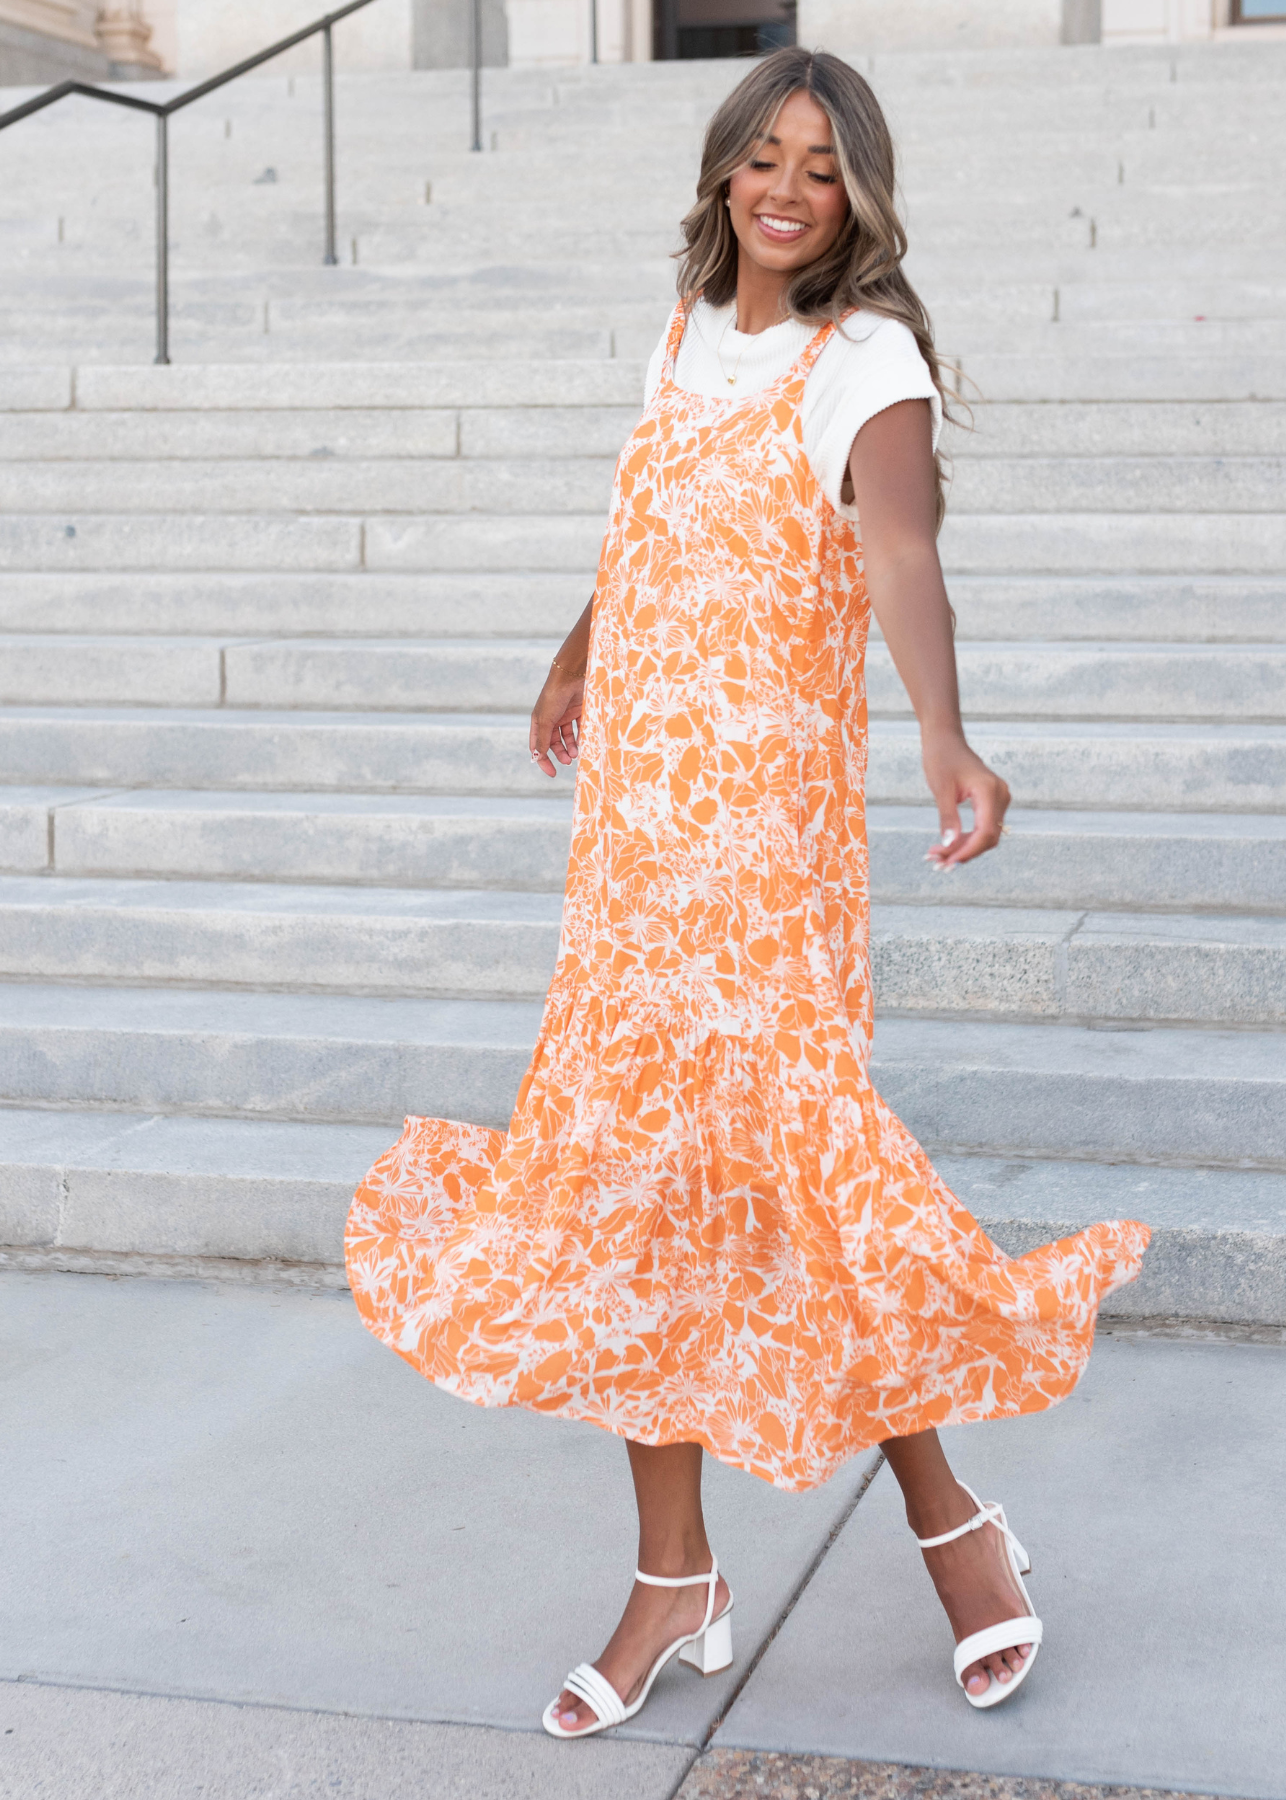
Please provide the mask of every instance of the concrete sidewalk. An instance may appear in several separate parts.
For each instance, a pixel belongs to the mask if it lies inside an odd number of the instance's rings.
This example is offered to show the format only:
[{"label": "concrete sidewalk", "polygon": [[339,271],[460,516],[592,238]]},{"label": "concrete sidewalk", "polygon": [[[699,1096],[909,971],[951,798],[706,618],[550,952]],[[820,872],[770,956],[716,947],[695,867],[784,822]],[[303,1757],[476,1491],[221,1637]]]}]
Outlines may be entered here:
[{"label": "concrete sidewalk", "polygon": [[708,1464],[711,1534],[737,1594],[734,1670],[704,1683],[673,1667],[634,1726],[588,1745],[559,1746],[539,1733],[537,1716],[569,1665],[598,1652],[629,1586],[632,1512],[624,1453],[608,1435],[515,1412],[485,1413],[439,1394],[364,1333],[345,1293],[14,1272],[0,1275],[0,1530],[0,1796],[232,1800],[328,1793],[366,1800],[445,1795],[664,1800],[677,1793],[769,1793],[738,1751],[793,1751],[989,1773],[1117,1782],[1280,1800],[1286,1793],[1286,1585],[1274,1539],[1286,1462],[1286,1351],[1271,1345],[1105,1335],[1077,1396],[1047,1416],[953,1433],[952,1452],[963,1478],[1006,1504],[1035,1561],[1032,1593],[1049,1635],[1024,1694],[995,1714],[973,1714],[950,1680],[950,1637],[901,1519],[893,1482],[864,1458],[819,1492],[794,1497]]}]

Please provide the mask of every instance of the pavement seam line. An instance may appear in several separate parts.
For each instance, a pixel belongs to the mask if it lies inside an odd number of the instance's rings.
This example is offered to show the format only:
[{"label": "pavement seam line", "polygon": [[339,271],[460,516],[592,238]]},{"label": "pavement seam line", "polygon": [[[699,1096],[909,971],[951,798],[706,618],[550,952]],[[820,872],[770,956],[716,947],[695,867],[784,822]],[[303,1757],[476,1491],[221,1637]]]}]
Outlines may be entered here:
[{"label": "pavement seam line", "polygon": [[[734,1707],[748,1683],[868,1491],[886,1460],[881,1450],[851,1499],[844,1508],[789,1596],[782,1610],[761,1642],[723,1706],[708,1728],[699,1745],[698,1756],[708,1749],[714,1736]],[[678,1792],[677,1787],[669,1800]]]}]

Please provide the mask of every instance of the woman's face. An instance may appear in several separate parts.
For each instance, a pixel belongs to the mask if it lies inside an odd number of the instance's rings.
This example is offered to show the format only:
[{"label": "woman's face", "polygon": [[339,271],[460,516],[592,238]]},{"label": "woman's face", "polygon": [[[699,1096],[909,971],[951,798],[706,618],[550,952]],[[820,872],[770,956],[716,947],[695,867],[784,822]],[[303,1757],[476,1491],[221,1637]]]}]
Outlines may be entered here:
[{"label": "woman's face", "polygon": [[831,125],[825,112],[805,90],[798,90],[785,101],[769,133],[750,158],[730,179],[728,197],[730,221],[743,253],[768,272],[790,274],[822,257],[837,240],[848,214],[848,199],[833,153]]}]

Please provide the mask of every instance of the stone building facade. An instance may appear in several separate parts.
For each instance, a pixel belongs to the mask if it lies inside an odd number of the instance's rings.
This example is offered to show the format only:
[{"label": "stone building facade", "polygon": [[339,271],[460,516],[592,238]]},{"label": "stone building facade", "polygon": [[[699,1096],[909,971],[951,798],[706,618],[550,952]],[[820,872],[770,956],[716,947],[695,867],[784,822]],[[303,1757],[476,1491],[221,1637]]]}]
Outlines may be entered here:
[{"label": "stone building facade", "polygon": [[[796,38],[847,53],[875,50],[1194,41],[1248,33],[1286,34],[1286,0],[481,0],[484,62],[489,65],[554,66],[588,62],[594,53],[604,62],[754,53]],[[130,79],[170,73],[193,79],[209,74],[320,15],[325,0],[57,0],[0,0],[0,84],[43,83],[65,78]],[[338,28],[342,66],[366,70],[462,66],[471,51],[470,0],[381,0]],[[315,67],[316,46],[296,50],[283,66]]]},{"label": "stone building facade", "polygon": [[154,43],[154,21],[142,0],[0,0],[0,84],[37,84],[71,78],[95,80],[147,78],[162,73],[165,60]]}]

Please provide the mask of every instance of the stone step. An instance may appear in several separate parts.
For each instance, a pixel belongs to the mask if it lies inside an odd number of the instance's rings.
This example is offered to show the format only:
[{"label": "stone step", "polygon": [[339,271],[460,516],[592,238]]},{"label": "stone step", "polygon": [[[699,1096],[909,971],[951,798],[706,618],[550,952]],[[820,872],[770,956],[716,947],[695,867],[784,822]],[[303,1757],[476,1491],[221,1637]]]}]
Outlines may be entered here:
[{"label": "stone step", "polygon": [[1152,1236],[1141,1279],[1107,1300],[1104,1317],[1181,1318],[1251,1323],[1286,1323],[1286,1177],[1277,1172],[1187,1168],[1182,1169],[950,1155],[935,1159],[940,1174],[999,1245],[1015,1256],[1103,1219],[1138,1218],[1152,1226]]},{"label": "stone step", "polygon": [[1099,454],[1084,456],[983,456],[958,459],[953,474],[948,504],[956,515],[999,513],[1154,514],[1170,512],[1240,515],[1258,512],[1279,513],[1286,484],[1286,458],[1243,456],[1213,457],[1151,456],[1137,457]]},{"label": "stone step", "polygon": [[264,989],[509,998],[543,996],[556,959],[561,909],[560,895],[471,889],[370,888],[237,882],[108,880],[14,876],[0,879],[0,977],[181,983]]},{"label": "stone step", "polygon": [[[135,573],[0,571],[0,632],[99,632],[107,620],[118,633],[163,635],[368,635],[374,629],[384,636],[476,633],[480,638],[553,635],[560,642],[591,596],[592,574],[516,571],[504,573],[226,572],[177,574],[164,570]],[[1204,584],[1188,604],[1200,636],[1212,635],[1210,622],[1248,617],[1263,636],[1279,615],[1280,584],[1245,582],[1225,601],[1226,583]],[[1169,582],[1152,604],[1157,618],[1184,616],[1184,603]],[[1115,588],[1098,604],[1098,615],[1111,618],[1127,605]]]},{"label": "stone step", "polygon": [[[76,460],[0,461],[0,507],[14,515],[96,515],[99,525],[109,515],[293,513],[390,515],[457,514],[606,514],[611,498],[615,451],[611,456],[567,455],[547,458],[395,458],[339,460],[331,457],[144,461]],[[1286,482],[1286,457],[1038,457],[961,457],[954,469],[949,500],[953,515],[1089,514],[1281,514]]]},{"label": "stone step", "polygon": [[0,515],[0,560],[10,569],[158,570],[172,573],[183,570],[354,570],[362,566],[363,521],[359,518],[184,513],[135,515],[79,514],[73,522],[57,514]]},{"label": "stone step", "polygon": [[[1107,513],[949,514],[939,542],[943,565],[950,573],[1005,574],[1023,571],[1076,574],[1136,572],[1146,574],[1278,574],[1286,557],[1286,513],[1206,514]],[[425,527],[398,527],[374,520],[368,528],[368,561],[372,535],[379,538],[376,557],[410,567],[410,558],[430,554],[431,532]]]},{"label": "stone step", "polygon": [[[580,331],[519,338],[504,332],[366,332],[360,322],[307,332],[266,333],[249,319],[224,329],[179,321],[171,340],[176,367],[217,366],[224,370],[307,369],[348,360],[348,367],[361,367],[363,351],[371,367],[475,368],[481,356],[498,376],[508,368],[522,368],[534,347],[543,352],[548,368],[560,368],[572,357],[594,356],[601,368],[619,372],[647,359],[655,347],[659,330],[614,329],[588,338]],[[1268,352],[1201,350],[1166,354],[1028,349],[1019,352],[955,345],[943,343],[967,396],[985,401],[1176,402],[1278,401],[1286,397],[1286,359]],[[154,345],[150,324],[141,317],[136,325],[52,327],[43,316],[23,336],[0,339],[0,366],[25,363],[37,343],[44,360],[73,360],[84,373],[100,365],[146,372]],[[1051,263],[1046,273],[1051,288],[1070,279],[1065,269]],[[1017,272],[1029,272],[1029,257],[1016,258]],[[634,382],[627,399],[637,402],[642,382]]]},{"label": "stone step", "polygon": [[[527,715],[313,714],[223,709],[0,707],[0,767],[14,784],[453,794],[550,794],[557,790],[529,763]],[[1286,728],[1270,725],[1060,724],[992,721],[969,726],[974,747],[1008,782],[1018,803],[1033,806],[1128,810],[1280,813],[1286,810]],[[867,795],[873,803],[920,805],[928,797],[920,764],[919,733],[912,721],[873,721]]]},{"label": "stone step", "polygon": [[[958,241],[975,248],[979,237],[1061,247],[1187,246],[1181,224],[1211,226],[1238,244],[1274,248],[1281,209],[1268,160],[1286,145],[1280,121],[1264,121],[1256,151],[1229,158],[1220,181],[1211,181],[1201,149],[1133,134],[1099,155],[1037,140],[1020,150],[1023,122],[990,146],[978,143],[976,114],[965,128],[975,140],[962,154],[909,152],[900,188],[911,235],[931,242],[937,255]],[[479,239],[467,237],[470,219],[487,228],[503,217],[511,232],[507,246],[546,260],[551,241],[541,228],[558,223],[573,243],[595,225],[617,239],[672,233],[690,198],[697,171],[700,127],[668,131],[665,159],[657,158],[650,182],[638,182],[636,139],[625,119],[606,132],[583,118],[558,137],[543,124],[524,148],[503,142],[482,158],[466,150],[425,159],[406,144],[389,143],[381,156],[349,150],[343,225],[378,247],[372,261],[389,260],[385,245],[479,252]],[[184,182],[174,187],[172,237],[189,267],[217,267],[217,257],[197,242],[213,216],[225,225],[225,267],[252,252],[292,257],[320,238],[315,154],[284,166],[284,177],[269,183],[248,181],[244,153],[224,149],[211,159],[194,146],[185,151]],[[88,189],[33,179],[34,198],[19,200],[5,219],[10,244],[68,263],[85,254],[99,263],[108,232],[124,241],[141,236],[136,183],[152,148],[139,146],[134,177],[119,156],[111,178]],[[570,190],[556,178],[578,150],[584,177]],[[655,113],[643,127],[655,133],[665,128]],[[607,260],[598,236],[591,238],[596,259]]]},{"label": "stone step", "polygon": [[[286,412],[479,410],[529,408],[639,408],[650,342],[631,358],[545,362],[526,360],[425,362],[369,361],[178,363],[162,369],[141,361],[133,365],[90,364],[74,370],[76,412]],[[1062,359],[1048,355],[1007,357],[997,351],[972,361],[966,372],[978,382],[985,402],[1047,402],[1169,405],[1216,404],[1276,406],[1286,395],[1278,379],[1286,358],[1195,357],[1131,356]],[[33,366],[29,347],[21,365],[0,371],[0,402],[15,410],[63,411],[72,404],[73,370],[56,364]],[[1028,391],[1007,392],[1017,384]]]},{"label": "stone step", "polygon": [[[464,319],[458,295],[426,291],[413,272],[383,296],[196,298],[172,306],[171,321],[175,334],[266,339],[317,358],[344,357],[354,335],[373,339],[428,361],[481,356],[564,359],[648,355],[656,345],[674,300],[672,292],[642,301],[628,294],[587,302],[572,291],[550,297],[536,318],[510,295],[478,296]],[[1145,355],[1247,357],[1280,354],[1283,302],[1275,312],[1266,300],[1257,316],[1228,318],[1196,312],[1191,302],[1179,316],[1064,317],[1073,312],[1077,282],[1050,281],[1029,284],[1018,314],[1000,317],[991,307],[947,300],[932,309],[938,342],[949,361],[997,352],[1090,361],[1102,356]],[[107,308],[90,291],[45,299],[35,281],[9,312],[10,330],[25,343],[58,344],[65,354],[73,346],[127,345],[147,335],[153,315],[145,290]]]},{"label": "stone step", "polygon": [[[270,365],[262,369],[234,363],[83,367],[75,372],[75,405],[81,411],[326,410],[351,407],[395,411],[439,408],[622,406],[638,407],[645,374],[645,363],[581,359],[555,363],[527,360],[430,363],[408,366],[398,362],[361,361]],[[70,371],[56,368],[44,379],[48,394],[70,390]],[[35,386],[35,377],[29,370],[22,380]]]},{"label": "stone step", "polygon": [[[1286,642],[1286,576],[1166,575],[968,575],[954,572],[947,582],[961,640],[1008,640],[1016,638],[1075,641],[1235,641]],[[6,616],[4,581],[0,577],[0,619]],[[133,590],[143,605],[141,579]],[[60,608],[50,595],[49,607],[56,615]]]},{"label": "stone step", "polygon": [[[5,640],[0,676],[0,700],[11,705],[103,704],[256,707],[365,711],[518,711],[530,706],[542,683],[559,639],[303,640],[232,642],[210,639],[16,634]],[[1243,646],[976,644],[957,644],[963,704],[972,717],[1255,720],[1282,718],[1286,651],[1265,645]],[[872,716],[913,716],[905,692],[883,644],[874,643],[868,655],[868,699]]]},{"label": "stone step", "polygon": [[[55,513],[0,517],[0,552],[8,568],[57,572],[172,571],[415,571],[505,572],[560,571],[591,574],[597,566],[604,528],[603,514],[358,517],[291,517],[239,514],[79,514],[73,521]],[[944,566],[952,574],[1046,573],[1277,574],[1286,558],[1286,513],[1210,514],[958,514],[949,515],[940,541]]]},{"label": "stone step", "polygon": [[[638,418],[639,405],[441,407],[378,410],[359,406],[303,409],[81,411],[55,408],[21,408],[22,388],[17,385],[0,440],[0,462],[119,462],[304,459],[337,459],[345,466],[378,460],[445,459],[614,458]],[[976,403],[968,430],[948,427],[944,441],[959,469],[977,458],[1038,458],[1062,465],[1071,459],[1112,458],[1125,474],[1145,476],[1150,463],[1130,460],[1160,458],[1171,480],[1191,480],[1201,470],[1219,477],[1214,459],[1237,458],[1231,467],[1250,478],[1286,451],[1286,405],[1276,402],[1138,402],[1042,404],[1017,402]],[[55,477],[42,468],[38,479],[47,486]]]},{"label": "stone step", "polygon": [[[100,789],[0,788],[0,870],[11,873],[355,883],[378,886],[477,887],[562,891],[570,837],[571,809],[568,798],[497,799],[387,795],[150,791],[104,794]],[[873,895],[877,900],[1015,906],[1277,913],[1286,910],[1286,817],[1255,814],[1111,813],[1010,809],[1010,834],[998,851],[942,876],[924,858],[939,829],[933,808],[871,806],[867,815]]]},{"label": "stone step", "polygon": [[[935,204],[908,209],[911,240],[932,241],[935,257],[975,249],[980,236],[1034,273],[1042,261],[1100,249],[1168,261],[1171,252],[1190,245],[1195,233],[1217,254],[1226,247],[1258,254],[1269,268],[1283,230],[1282,206],[1257,185],[1224,201],[1198,199],[1186,188],[1171,196],[1156,188],[1123,199],[1109,190],[1081,194],[1087,204],[1071,208],[1055,199],[1042,208],[1021,199],[1011,207],[973,195],[966,206],[958,195],[939,195]],[[555,230],[567,230],[568,220],[555,204],[525,208],[519,224],[499,205],[462,203],[455,231],[444,230],[438,217],[409,230],[405,224],[360,226],[352,236],[357,264],[390,268],[440,264],[444,255],[451,261],[477,244],[475,231],[507,229],[506,253],[516,261],[540,258]],[[577,231],[594,233],[597,253],[606,261],[661,254],[674,239],[684,203],[676,197],[624,223],[607,198],[598,206],[587,205],[576,220]],[[295,241],[300,258],[309,237],[304,226]]]},{"label": "stone step", "polygon": [[990,402],[1216,402],[1279,401],[1286,398],[1286,357],[1207,354],[1180,359],[1146,354],[1079,358],[1048,354],[1008,354],[1002,351],[974,352],[960,361],[961,383],[966,397],[976,395]]},{"label": "stone step", "polygon": [[[0,879],[0,977],[116,982],[136,981],[452,998],[541,998],[558,953],[561,901],[558,895],[498,891],[12,876]],[[1007,1017],[1172,1021],[1269,1027],[1286,1024],[1286,921],[1276,918],[932,905],[882,905],[873,910],[872,947],[876,1003],[886,1011],[989,1014]]]},{"label": "stone step", "polygon": [[884,1012],[991,1015],[998,1017],[1256,1025],[1276,1029],[1286,1024],[1286,922],[1283,918],[1027,909],[1001,907],[880,904],[872,911],[872,959],[876,1005]]},{"label": "stone step", "polygon": [[[434,318],[463,301],[487,316],[538,297],[540,318],[561,324],[576,316],[600,326],[647,323],[674,302],[674,271],[663,256],[627,265],[560,260],[529,263],[520,271],[475,266],[477,258],[467,253],[452,268],[427,271],[353,267],[323,270],[311,263],[283,270],[274,257],[250,272],[175,267],[170,284],[171,318],[175,324],[240,324],[267,333],[347,322],[413,328],[422,308]],[[916,255],[917,278],[940,332],[980,322],[1026,326],[1106,324],[1208,325],[1280,318],[1286,308],[1286,280],[1270,255],[1256,275],[1175,269],[1158,281],[1155,264],[1130,271],[1108,252],[1095,250],[1061,280],[1043,264],[1004,281],[953,283],[943,260]],[[155,299],[145,272],[118,265],[109,273],[9,270],[7,285],[15,311],[65,327],[75,323],[147,325]]]},{"label": "stone step", "polygon": [[1286,1066],[1280,1034],[1165,1028],[1085,1027],[903,1018],[879,1021],[871,1072],[879,1092],[929,1150],[1084,1158],[1125,1163],[1208,1163],[1239,1167],[1286,1167]]},{"label": "stone step", "polygon": [[[969,738],[976,750],[1007,781],[1019,805],[1079,809],[1281,813],[1286,811],[1286,731],[1277,726],[969,722]],[[872,802],[914,804],[925,799],[923,777],[918,769],[919,731],[914,722],[874,721],[871,728],[868,794]]]},{"label": "stone step", "polygon": [[[169,637],[196,636],[404,637],[448,636],[562,638],[588,600],[593,578],[586,572],[373,572],[118,573],[0,571],[0,632],[95,634],[108,622],[116,633]],[[1286,642],[1286,576],[1273,576],[953,575],[948,582],[961,640]]]},{"label": "stone step", "polygon": [[108,795],[93,790],[0,788],[0,867],[10,872],[208,878],[279,882],[318,882],[408,887],[513,889],[562,893],[572,824],[570,794],[509,799],[387,795],[135,791]]},{"label": "stone step", "polygon": [[[1286,405],[1276,401],[1225,401],[1198,403],[1172,401],[1062,402],[983,401],[972,405],[972,429],[955,430],[948,425],[944,444],[959,463],[970,457],[1036,458],[1205,458],[1275,456],[1286,450]],[[484,411],[467,417],[489,419],[496,415]],[[80,415],[66,414],[66,423]]]},{"label": "stone step", "polygon": [[[257,994],[21,982],[6,984],[0,1023],[0,1095],[9,1105],[232,1115],[384,1126],[392,1139],[406,1113],[456,1118],[504,1128],[536,1037],[541,1009],[532,1002],[449,1002],[294,994]],[[903,1018],[879,1021],[871,1068],[876,1087],[930,1150],[1172,1164],[1199,1163],[1286,1169],[1286,1068],[1279,1035],[1257,1032],[1164,1028],[1143,1029]]]},{"label": "stone step", "polygon": [[7,1247],[73,1248],[79,1251],[342,1264],[344,1222],[357,1182],[389,1143],[389,1127],[0,1108],[0,1243]]},{"label": "stone step", "polygon": [[[12,1108],[0,1110],[0,1246],[57,1250],[91,1256],[140,1255],[342,1265],[344,1224],[355,1186],[388,1143],[391,1128]],[[1002,1248],[1016,1255],[1104,1218],[1142,1217],[1153,1230],[1143,1277],[1108,1303],[1107,1315],[1286,1323],[1286,1177],[1275,1171],[1155,1168],[1046,1160],[948,1156],[937,1159],[938,1171]]]},{"label": "stone step", "polygon": [[[610,457],[568,456],[544,461],[409,457],[342,461],[330,457],[220,460],[0,462],[0,507],[12,515],[94,515],[100,531],[115,514],[138,515],[144,531],[163,514],[199,515],[238,514],[380,514],[608,513],[616,451]],[[1246,460],[1246,511],[1267,505],[1262,492],[1265,465],[1255,459]],[[1174,494],[1188,496],[1195,478],[1182,468],[1173,473]],[[1227,464],[1210,464],[1210,485],[1221,488]],[[1141,478],[1136,471],[1122,478],[1137,485]],[[1157,493],[1169,493],[1162,473]]]},{"label": "stone step", "polygon": [[[353,711],[518,712],[535,703],[559,639],[297,639],[241,642],[211,639],[16,634],[6,639],[0,671],[0,702],[11,705],[167,705]],[[1286,647],[1237,645],[971,643],[961,639],[956,647],[963,706],[972,718],[1280,721],[1286,717]],[[868,702],[872,717],[913,717],[910,702],[883,643],[871,644],[867,661]]]},{"label": "stone step", "polygon": [[[146,412],[11,411],[6,418],[0,457],[19,460],[108,458],[124,463],[157,459],[342,459],[344,468],[361,459],[585,457],[615,457],[637,419],[640,406],[621,406],[367,409],[361,408]],[[1249,409],[1244,429],[1249,436],[1257,416]]]},{"label": "stone step", "polygon": [[[873,898],[891,902],[949,901],[958,904],[1046,907],[1082,906],[1115,909],[1280,913],[1286,910],[1286,815],[1093,812],[1012,808],[1008,816],[1009,835],[995,851],[942,875],[924,859],[927,846],[937,837],[937,813],[930,807],[870,807],[867,816]],[[68,809],[77,819],[91,810],[74,804]]]},{"label": "stone step", "polygon": [[[143,411],[6,411],[0,457],[17,460],[103,458],[122,464],[154,459],[309,458],[455,458],[459,453],[474,454],[459,443],[461,412],[452,408],[402,409],[396,412],[355,407],[311,410]],[[583,420],[586,433],[603,430],[602,420],[624,423],[600,449],[593,444],[579,454],[613,454],[633,425],[636,409],[587,407],[548,410],[557,416]],[[508,418],[518,409],[504,409]]]},{"label": "stone step", "polygon": [[[959,641],[957,651],[963,705],[972,718],[1148,718],[1224,721],[1286,719],[1286,650],[1264,645],[1238,646],[972,644]],[[368,710],[523,710],[535,702],[558,640],[481,644],[476,640],[441,640],[429,643],[297,640],[284,643],[230,645],[222,652],[227,705]],[[50,691],[60,679],[75,683],[75,641],[53,637],[32,648],[33,683],[22,690],[23,639],[6,644],[14,660],[6,699],[55,702],[76,697],[66,689]],[[868,653],[868,702],[872,716],[914,716],[904,689],[883,643],[876,643]],[[87,653],[94,670],[106,660],[97,646]],[[50,685],[35,691],[48,667]],[[89,700],[109,697],[88,691]]]},{"label": "stone step", "polygon": [[25,981],[5,983],[0,1018],[0,1101],[11,1104],[380,1125],[391,1142],[406,1113],[425,1113],[505,1128],[535,1041],[542,1009],[535,1002],[457,1001],[129,986],[83,986]]}]

